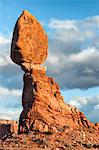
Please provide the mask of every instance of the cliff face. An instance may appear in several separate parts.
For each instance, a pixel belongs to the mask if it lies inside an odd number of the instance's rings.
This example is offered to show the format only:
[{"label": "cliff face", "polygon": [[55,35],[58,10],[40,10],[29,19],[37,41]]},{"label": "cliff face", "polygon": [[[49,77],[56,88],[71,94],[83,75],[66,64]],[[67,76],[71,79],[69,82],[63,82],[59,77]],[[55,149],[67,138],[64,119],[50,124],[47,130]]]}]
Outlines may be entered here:
[{"label": "cliff face", "polygon": [[87,149],[89,146],[91,149],[95,149],[99,148],[99,124],[95,125],[86,119],[83,113],[76,108],[64,103],[64,99],[61,95],[59,85],[50,77],[46,76],[46,67],[40,66],[46,59],[47,55],[47,47],[48,43],[47,36],[44,30],[37,20],[28,12],[24,11],[16,23],[13,35],[12,43],[11,48],[11,59],[16,63],[21,66],[25,73],[23,79],[24,84],[22,98],[22,102],[23,110],[20,116],[19,121],[19,127],[18,131],[19,135],[11,138],[12,142],[8,139],[5,140],[5,143],[1,141],[4,147],[8,144],[7,142],[9,141],[9,144],[16,149],[17,145],[15,144],[18,143],[18,148],[32,149],[35,150],[41,149],[56,150],[72,150],[70,149],[76,150]]}]

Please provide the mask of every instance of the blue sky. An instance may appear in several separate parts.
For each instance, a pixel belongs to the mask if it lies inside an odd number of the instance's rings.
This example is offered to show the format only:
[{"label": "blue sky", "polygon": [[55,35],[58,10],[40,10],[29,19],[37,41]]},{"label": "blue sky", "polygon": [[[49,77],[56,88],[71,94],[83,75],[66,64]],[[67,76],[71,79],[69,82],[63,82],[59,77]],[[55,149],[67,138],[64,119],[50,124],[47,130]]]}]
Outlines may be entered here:
[{"label": "blue sky", "polygon": [[21,12],[25,9],[29,10],[30,12],[40,20],[44,20],[47,21],[54,17],[58,19],[82,19],[87,17],[96,15],[99,13],[99,9],[98,4],[99,6],[99,1],[97,0],[14,0],[16,1],[10,0],[0,0],[1,5],[0,6],[0,19],[2,20],[0,24],[0,28],[2,27],[3,32],[5,26],[9,28],[8,29],[12,31],[12,29],[17,18]]},{"label": "blue sky", "polygon": [[95,122],[99,121],[99,93],[98,95],[99,87],[99,43],[99,1],[97,0],[14,0],[0,0],[0,50],[0,94],[0,118],[18,119],[20,113],[22,109],[21,104],[21,97],[23,82],[22,84],[22,79],[23,73],[19,67],[11,62],[9,57],[10,53],[10,46],[13,29],[16,21],[18,17],[24,9],[26,9],[36,16],[41,23],[45,29],[49,37],[49,55],[47,60],[46,65],[48,69],[47,74],[53,77],[60,85],[62,94],[65,98],[65,102],[69,103],[74,106],[77,107],[86,114],[87,118]]}]

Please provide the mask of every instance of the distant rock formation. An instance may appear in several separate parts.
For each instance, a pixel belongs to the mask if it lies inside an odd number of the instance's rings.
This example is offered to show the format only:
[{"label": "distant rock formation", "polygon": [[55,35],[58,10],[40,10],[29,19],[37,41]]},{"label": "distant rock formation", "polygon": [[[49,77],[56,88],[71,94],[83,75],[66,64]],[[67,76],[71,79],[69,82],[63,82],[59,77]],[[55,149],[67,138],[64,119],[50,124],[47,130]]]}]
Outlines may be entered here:
[{"label": "distant rock formation", "polygon": [[0,120],[0,139],[5,136],[8,136],[14,134],[18,134],[18,122],[16,121],[4,120]]},{"label": "distant rock formation", "polygon": [[57,132],[60,130],[62,130],[67,127],[79,128],[79,126],[84,126],[88,128],[92,127],[95,128],[94,124],[87,120],[85,116],[76,108],[64,103],[64,100],[62,96],[61,97],[60,89],[59,85],[51,78],[47,76],[46,75],[46,71],[45,67],[39,65],[41,64],[46,60],[47,54],[48,43],[47,36],[43,28],[37,20],[27,11],[23,11],[22,15],[18,19],[14,30],[11,48],[11,59],[16,63],[20,65],[25,72],[23,80],[24,81],[24,85],[22,98],[22,102],[23,110],[20,116],[19,123],[19,133],[27,133],[30,131],[39,131],[43,133],[47,132],[52,133]]}]

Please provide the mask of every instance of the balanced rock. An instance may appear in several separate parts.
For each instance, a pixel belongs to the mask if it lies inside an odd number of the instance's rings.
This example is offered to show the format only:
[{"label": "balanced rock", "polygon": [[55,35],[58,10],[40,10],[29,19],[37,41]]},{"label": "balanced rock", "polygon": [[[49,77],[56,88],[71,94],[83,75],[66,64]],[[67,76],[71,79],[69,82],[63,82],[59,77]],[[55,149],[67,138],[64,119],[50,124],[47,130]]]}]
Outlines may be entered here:
[{"label": "balanced rock", "polygon": [[57,132],[60,130],[62,130],[67,127],[76,128],[80,126],[88,127],[95,126],[86,119],[86,117],[79,110],[69,105],[64,103],[64,99],[61,95],[59,85],[51,78],[47,76],[46,75],[46,68],[42,66],[39,65],[44,62],[47,56],[47,51],[48,45],[47,36],[43,28],[37,20],[27,11],[23,11],[22,15],[19,18],[15,26],[12,42],[11,49],[11,59],[16,63],[20,65],[21,65],[21,67],[25,72],[23,80],[24,81],[24,85],[22,97],[22,102],[23,110],[20,116],[19,123],[19,133],[23,133],[31,131],[39,131],[43,133],[46,132]]},{"label": "balanced rock", "polygon": [[[99,140],[99,125],[98,123],[95,125],[89,121],[87,119],[82,112],[81,112],[76,108],[64,103],[64,99],[61,95],[59,85],[55,82],[53,78],[46,76],[46,67],[40,66],[40,64],[44,62],[47,56],[47,36],[41,25],[37,21],[31,14],[26,11],[25,10],[16,23],[12,41],[11,54],[11,58],[15,63],[19,64],[24,71],[24,75],[23,80],[24,84],[23,88],[22,101],[23,110],[20,116],[19,120],[18,137],[25,136],[25,138],[29,138],[29,141],[28,140],[24,141],[25,145],[22,143],[20,148],[21,150],[23,146],[30,146],[29,149],[38,149],[42,150],[48,148],[49,150],[60,149],[68,149],[66,150],[72,149],[77,150],[84,149],[90,147],[93,149],[95,148],[99,148],[98,142]],[[19,133],[28,133],[28,135],[24,134]],[[25,141],[30,142],[26,144]],[[20,146],[20,140],[18,144]],[[27,147],[23,148],[28,149]]]},{"label": "balanced rock", "polygon": [[35,17],[31,15],[28,11],[25,10],[19,18],[16,23],[14,30],[12,42],[11,47],[11,59],[17,64],[22,66],[22,62],[23,63],[39,64],[44,63],[45,59],[46,61],[47,55],[48,43],[48,39],[46,34],[43,28],[40,24],[36,19]]}]

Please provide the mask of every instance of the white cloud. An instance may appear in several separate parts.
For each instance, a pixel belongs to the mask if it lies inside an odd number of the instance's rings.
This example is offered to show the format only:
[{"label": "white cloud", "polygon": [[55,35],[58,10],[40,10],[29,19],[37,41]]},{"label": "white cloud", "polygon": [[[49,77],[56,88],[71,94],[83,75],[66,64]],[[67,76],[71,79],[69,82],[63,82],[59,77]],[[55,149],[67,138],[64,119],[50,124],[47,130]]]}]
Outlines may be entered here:
[{"label": "white cloud", "polygon": [[54,55],[50,53],[49,56],[48,60],[50,63],[55,65],[55,64],[59,63],[60,58],[58,57],[60,56]]},{"label": "white cloud", "polygon": [[90,96],[86,97],[75,97],[73,98],[69,101],[68,102],[69,104],[80,109],[80,110],[84,112],[88,119],[94,122],[99,122],[99,96],[95,96],[91,97],[93,96]]},{"label": "white cloud", "polygon": [[19,119],[19,116],[22,110],[21,98],[22,94],[22,88],[20,91],[19,86],[21,82],[22,84],[22,78],[20,81],[20,79],[22,72],[19,67],[13,63],[10,58],[10,52],[11,38],[11,34],[7,36],[5,36],[2,34],[0,34],[0,119],[5,119],[14,120]]},{"label": "white cloud", "polygon": [[92,16],[94,17],[89,17],[85,19],[85,23],[83,23],[84,26],[84,24],[89,27],[93,27],[93,26],[97,28],[95,29],[99,28],[99,16]]},{"label": "white cloud", "polygon": [[14,89],[10,90],[12,89],[3,88],[5,87],[0,87],[0,111],[1,113],[1,108],[6,109],[12,110],[13,109],[21,108],[22,90]]},{"label": "white cloud", "polygon": [[11,90],[6,88],[0,87],[0,119],[5,119],[14,120],[18,120],[19,118],[19,116],[22,110],[22,106],[21,101],[22,97],[21,99],[22,95],[22,90],[18,90],[14,89]]},{"label": "white cloud", "polygon": [[50,28],[59,29],[72,29],[77,31],[78,30],[76,26],[75,25],[75,21],[73,20],[63,20],[61,21],[57,19],[53,18],[49,21],[49,26]]},{"label": "white cloud", "polygon": [[87,60],[88,61],[90,59],[94,59],[92,58],[96,57],[94,58],[99,57],[99,51],[94,47],[89,47],[91,48],[87,47],[89,48],[85,49],[80,52],[76,54],[71,54],[69,58],[69,62],[70,61],[78,63],[77,62],[79,63],[84,62]]},{"label": "white cloud", "polygon": [[95,110],[99,110],[99,105],[98,103],[95,107]]},{"label": "white cloud", "polygon": [[99,84],[99,77],[98,79],[99,73],[99,46],[98,42],[99,40],[99,36],[96,34],[99,33],[99,16],[94,16],[92,17],[86,18],[82,20],[72,20],[68,19],[64,20],[59,20],[54,18],[50,20],[49,25],[49,56],[47,62],[46,62],[48,70],[48,74],[55,77],[56,81],[64,88],[68,88],[72,89],[75,88],[86,89],[92,87],[98,86]]},{"label": "white cloud", "polygon": [[9,56],[10,56],[10,52],[11,38],[11,34],[7,36],[5,36],[2,34],[0,34],[0,66],[3,66],[8,64],[12,64],[12,62]]},{"label": "white cloud", "polygon": [[9,96],[21,96],[22,94],[22,90],[16,89],[10,89],[2,87],[0,87],[0,97],[4,95]]},{"label": "white cloud", "polygon": [[11,109],[13,110],[12,111],[6,108],[6,112],[5,109],[1,109],[0,114],[0,119],[13,120],[19,120],[19,117],[22,110],[20,108],[16,110]]},{"label": "white cloud", "polygon": [[4,87],[9,89],[9,88],[11,89],[16,88],[18,89],[22,87],[22,75],[23,73],[21,69],[18,65],[14,64],[10,58],[11,41],[11,39],[12,33],[10,33],[10,35],[5,36],[2,34],[0,34],[0,50],[1,48],[0,53],[0,87]]},{"label": "white cloud", "polygon": [[10,41],[7,36],[6,38],[5,36],[1,34],[0,37],[0,45],[7,44],[9,44]]},{"label": "white cloud", "polygon": [[0,59],[0,66],[5,66],[9,64],[13,64],[13,63],[8,55],[6,53],[5,55],[1,54]]}]

